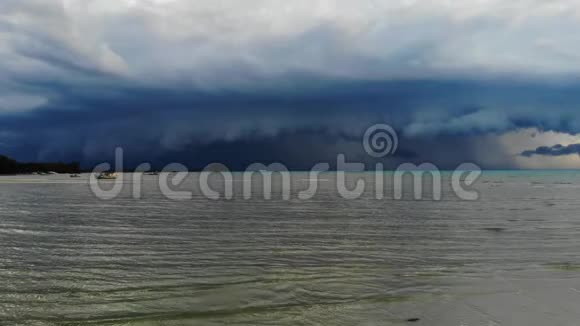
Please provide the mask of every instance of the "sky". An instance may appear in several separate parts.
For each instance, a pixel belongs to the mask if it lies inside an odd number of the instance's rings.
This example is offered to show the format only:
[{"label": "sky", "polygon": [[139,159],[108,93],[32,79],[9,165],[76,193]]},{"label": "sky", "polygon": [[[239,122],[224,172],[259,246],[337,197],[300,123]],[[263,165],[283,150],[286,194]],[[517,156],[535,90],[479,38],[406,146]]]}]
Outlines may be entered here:
[{"label": "sky", "polygon": [[580,168],[580,34],[580,4],[572,0],[463,0],[358,0],[193,0],[1,0],[0,11],[0,152],[22,161],[81,161],[85,168],[112,158],[116,146],[124,148],[127,166],[149,161],[157,166],[176,161],[196,169],[217,161],[237,170],[255,162],[282,162],[292,169],[306,169],[319,162],[335,162],[337,153],[344,153],[349,161],[378,162],[364,153],[361,138],[367,128],[378,123],[387,123],[397,131],[400,145],[396,155],[379,160],[391,168],[403,162],[430,162],[447,169],[469,161],[488,169],[547,168]]}]

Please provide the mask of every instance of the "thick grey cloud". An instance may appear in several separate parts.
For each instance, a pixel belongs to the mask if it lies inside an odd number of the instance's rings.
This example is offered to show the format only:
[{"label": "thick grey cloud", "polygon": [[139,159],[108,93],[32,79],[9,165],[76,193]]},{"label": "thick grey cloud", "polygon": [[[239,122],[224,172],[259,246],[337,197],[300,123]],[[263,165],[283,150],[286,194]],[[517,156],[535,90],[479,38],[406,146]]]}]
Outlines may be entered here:
[{"label": "thick grey cloud", "polygon": [[508,3],[499,0],[481,1],[384,1],[298,0],[289,2],[281,0],[222,1],[150,0],[31,0],[27,1],[5,0],[0,6],[4,56],[20,60],[19,66],[46,65],[43,69],[58,68],[102,71],[152,83],[185,82],[194,87],[218,88],[229,87],[250,87],[290,73],[300,72],[332,78],[383,79],[402,78],[509,76],[547,76],[577,74],[580,70],[576,36],[565,31],[578,30],[580,6],[573,0],[544,1],[528,0]]}]

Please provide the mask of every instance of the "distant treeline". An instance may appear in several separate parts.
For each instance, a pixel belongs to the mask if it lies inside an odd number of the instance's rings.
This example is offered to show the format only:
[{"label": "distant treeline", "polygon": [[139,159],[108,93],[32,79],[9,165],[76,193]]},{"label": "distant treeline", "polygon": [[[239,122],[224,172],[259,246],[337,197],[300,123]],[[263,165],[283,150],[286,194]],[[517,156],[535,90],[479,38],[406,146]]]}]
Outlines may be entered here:
[{"label": "distant treeline", "polygon": [[80,163],[76,162],[70,163],[20,163],[15,160],[5,156],[0,155],[0,174],[26,174],[36,172],[47,172],[51,171],[59,173],[80,173]]}]

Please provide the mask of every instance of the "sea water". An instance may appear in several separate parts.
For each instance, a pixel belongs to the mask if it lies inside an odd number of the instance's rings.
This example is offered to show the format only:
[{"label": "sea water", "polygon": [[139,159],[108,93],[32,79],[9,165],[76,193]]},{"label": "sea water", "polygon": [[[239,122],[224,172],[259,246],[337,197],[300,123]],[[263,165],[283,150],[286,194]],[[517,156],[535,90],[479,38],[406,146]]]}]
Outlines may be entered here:
[{"label": "sea water", "polygon": [[[442,201],[414,200],[409,196],[394,201],[387,181],[384,199],[378,200],[372,190],[353,200],[343,199],[336,191],[336,173],[318,174],[318,191],[311,200],[283,200],[276,189],[271,201],[257,195],[247,200],[236,194],[232,200],[211,200],[194,190],[191,198],[169,199],[158,188],[158,176],[143,176],[142,199],[133,198],[131,175],[123,176],[127,185],[116,199],[104,201],[90,191],[87,174],[76,180],[65,176],[0,176],[0,325],[443,325],[576,325],[580,324],[580,171],[486,171],[473,187],[481,194],[477,201],[463,201],[454,195],[444,181]],[[292,173],[292,188],[306,188],[312,180],[307,173]],[[361,178],[373,186],[375,174],[351,174],[351,178]],[[199,175],[191,173],[183,188],[196,184]],[[234,175],[234,184],[241,184],[241,175]]]}]

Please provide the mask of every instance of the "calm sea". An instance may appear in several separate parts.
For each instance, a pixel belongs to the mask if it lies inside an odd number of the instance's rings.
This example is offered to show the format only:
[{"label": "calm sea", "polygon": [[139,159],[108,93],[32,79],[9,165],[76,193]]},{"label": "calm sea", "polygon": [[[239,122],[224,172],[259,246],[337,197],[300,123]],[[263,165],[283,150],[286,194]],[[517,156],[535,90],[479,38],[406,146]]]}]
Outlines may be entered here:
[{"label": "calm sea", "polygon": [[[314,199],[303,201],[295,197],[286,202],[276,193],[270,201],[256,195],[253,199],[208,200],[195,190],[191,200],[171,200],[162,195],[157,185],[157,176],[145,176],[140,200],[132,199],[130,176],[125,176],[127,184],[120,197],[106,202],[95,197],[88,187],[88,174],[76,180],[67,176],[0,176],[0,325],[410,325],[580,325],[580,173],[572,171],[486,172],[474,187],[481,193],[478,201],[462,201],[452,194],[445,181],[442,201],[393,200],[389,182],[385,182],[385,198],[378,201],[370,190],[357,200],[345,200],[336,193],[335,173],[322,174],[317,178],[319,189]],[[292,187],[304,190],[311,181],[306,173],[292,173]],[[351,174],[350,178],[365,178],[368,185],[373,185],[373,174]],[[181,189],[194,188],[198,175],[192,174]],[[236,175],[236,188],[241,184],[241,175]]]}]

